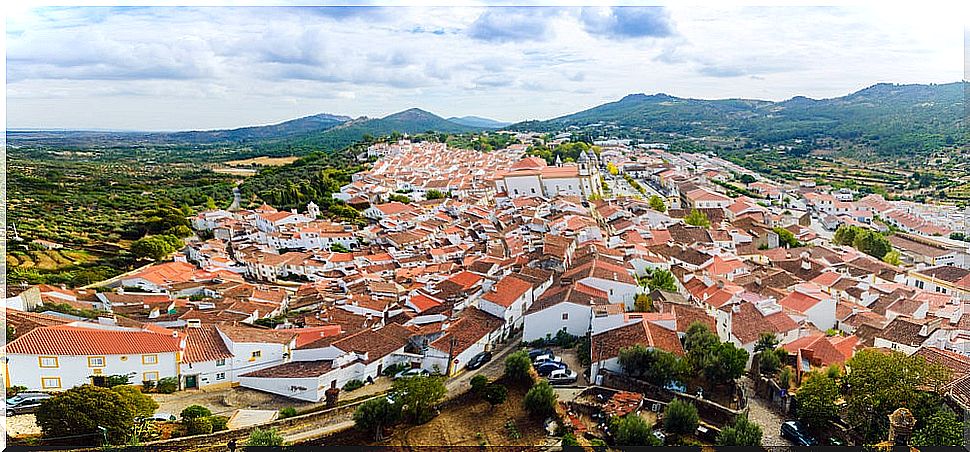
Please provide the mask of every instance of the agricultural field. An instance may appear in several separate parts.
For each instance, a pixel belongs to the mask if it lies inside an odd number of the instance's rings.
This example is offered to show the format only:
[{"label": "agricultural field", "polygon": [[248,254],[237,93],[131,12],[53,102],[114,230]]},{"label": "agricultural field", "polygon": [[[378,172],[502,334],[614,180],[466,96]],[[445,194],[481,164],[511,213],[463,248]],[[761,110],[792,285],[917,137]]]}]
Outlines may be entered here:
[{"label": "agricultural field", "polygon": [[33,269],[49,271],[62,269],[94,262],[98,259],[86,251],[72,250],[36,250],[24,251],[16,250],[10,251],[9,249],[6,258],[6,262],[8,270],[17,269]]},{"label": "agricultural field", "polygon": [[282,166],[290,164],[298,160],[298,157],[293,156],[289,157],[277,157],[261,156],[252,158],[238,160],[234,160],[225,162],[225,165],[230,166]]}]

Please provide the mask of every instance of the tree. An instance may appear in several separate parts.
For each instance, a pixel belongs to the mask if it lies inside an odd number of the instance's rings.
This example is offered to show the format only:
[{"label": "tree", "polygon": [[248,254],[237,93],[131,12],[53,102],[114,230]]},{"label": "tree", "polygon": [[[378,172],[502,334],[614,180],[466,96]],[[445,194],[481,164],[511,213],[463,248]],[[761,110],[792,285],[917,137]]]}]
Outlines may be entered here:
[{"label": "tree", "polygon": [[684,217],[684,222],[688,225],[695,226],[699,226],[704,228],[708,228],[711,224],[709,219],[706,214],[696,209],[692,209],[687,216]]},{"label": "tree", "polygon": [[634,305],[634,312],[651,312],[653,309],[653,302],[648,294],[641,293],[636,295]]},{"label": "tree", "polygon": [[405,204],[411,203],[411,198],[405,195],[393,193],[388,196],[388,202],[399,202]]},{"label": "tree", "polygon": [[608,162],[607,165],[607,169],[609,173],[610,174],[614,176],[618,175],[619,171],[616,165],[612,162]]},{"label": "tree", "polygon": [[618,360],[625,373],[637,377],[641,377],[659,386],[664,387],[675,381],[680,381],[687,372],[686,364],[681,358],[669,352],[655,349],[648,349],[638,344],[620,350]]},{"label": "tree", "polygon": [[688,328],[685,334],[684,342],[684,346],[687,352],[687,360],[691,367],[696,371],[700,371],[705,368],[710,360],[710,355],[713,350],[719,343],[718,337],[708,329],[706,325],[700,322],[694,322]]},{"label": "tree", "polygon": [[705,375],[709,381],[718,383],[736,380],[742,375],[746,366],[749,354],[745,349],[737,347],[732,342],[724,342],[719,344],[715,347],[711,356],[711,360],[704,369]]},{"label": "tree", "polygon": [[421,424],[427,422],[434,417],[436,405],[443,399],[447,392],[443,377],[437,376],[415,376],[394,381],[391,392],[394,397],[394,401],[401,404],[403,414],[414,423]]},{"label": "tree", "polygon": [[747,184],[745,185],[750,184],[756,182],[756,178],[753,176],[749,174],[743,174],[739,179],[741,183]]},{"label": "tree", "polygon": [[401,416],[401,408],[399,403],[392,403],[385,397],[378,398],[369,400],[358,406],[353,415],[356,428],[363,431],[373,433],[375,441],[382,441],[384,429],[397,423]]},{"label": "tree", "polygon": [[792,232],[784,228],[780,227],[775,227],[772,229],[779,237],[779,242],[785,245],[790,248],[799,247],[801,244]]},{"label": "tree", "polygon": [[135,417],[148,417],[155,413],[159,406],[152,398],[144,394],[138,387],[130,385],[120,385],[110,388],[115,392],[122,396],[124,403],[128,406]]},{"label": "tree", "polygon": [[652,433],[652,427],[648,422],[638,415],[632,413],[622,417],[616,417],[611,420],[610,428],[617,446],[658,446],[662,445],[659,439]]},{"label": "tree", "polygon": [[652,195],[649,199],[650,208],[661,213],[666,212],[667,208],[664,201],[660,196],[656,195]]},{"label": "tree", "polygon": [[485,385],[483,392],[481,394],[483,399],[492,407],[504,403],[507,398],[508,392],[507,387],[503,385],[495,383]]},{"label": "tree", "polygon": [[697,428],[699,421],[699,416],[696,407],[691,403],[678,399],[674,399],[667,407],[664,413],[663,424],[665,431],[678,435],[688,435],[694,432]]},{"label": "tree", "polygon": [[552,387],[546,380],[542,380],[531,388],[526,394],[523,401],[525,408],[531,416],[538,418],[543,419],[554,414],[557,396]]},{"label": "tree", "polygon": [[275,428],[263,429],[257,427],[251,431],[250,435],[246,443],[247,449],[250,447],[278,447],[284,444],[284,438]]},{"label": "tree", "polygon": [[337,253],[346,253],[351,251],[347,248],[347,247],[340,243],[334,243],[330,245],[330,251]]},{"label": "tree", "polygon": [[528,354],[524,349],[511,354],[506,358],[505,365],[505,375],[513,381],[523,383],[521,382],[531,381],[531,377],[530,373],[531,369],[531,361]]},{"label": "tree", "polygon": [[470,384],[473,392],[477,393],[481,393],[483,389],[487,386],[489,382],[487,377],[483,375],[479,374],[473,377],[470,381]]},{"label": "tree", "polygon": [[444,199],[447,196],[442,192],[438,190],[432,189],[431,189],[425,192],[425,198],[428,200]]},{"label": "tree", "polygon": [[672,272],[662,269],[658,269],[653,272],[648,283],[648,288],[651,290],[661,290],[669,292],[677,292],[677,282]]},{"label": "tree", "polygon": [[193,419],[211,416],[212,412],[208,408],[198,405],[192,405],[187,407],[181,411],[180,416],[183,420],[189,419]]},{"label": "tree", "polygon": [[766,350],[757,354],[759,363],[759,369],[762,374],[773,375],[781,366],[781,361],[777,354],[772,350]]},{"label": "tree", "polygon": [[854,241],[857,232],[861,231],[859,227],[842,224],[837,229],[833,237],[832,242],[837,245],[852,245]]},{"label": "tree", "polygon": [[[215,201],[212,197],[206,197],[205,206],[207,210],[216,210],[217,208]],[[192,214],[188,214],[186,215],[190,215]]]},{"label": "tree", "polygon": [[825,373],[811,372],[806,377],[799,388],[795,396],[798,403],[797,411],[799,419],[811,428],[818,429],[824,426],[827,421],[837,415],[836,401],[839,397],[839,388],[835,380]]},{"label": "tree", "polygon": [[126,439],[133,425],[134,412],[132,404],[127,403],[123,395],[110,389],[86,384],[69,389],[41,402],[36,414],[36,421],[46,437],[58,437],[78,435],[97,435],[100,427],[107,429],[109,441],[121,442]]},{"label": "tree", "polygon": [[963,439],[964,426],[955,413],[944,407],[941,407],[933,414],[928,419],[922,420],[923,426],[915,431],[912,440],[912,444],[916,446],[957,446],[964,445],[964,437]]},{"label": "tree", "polygon": [[901,265],[902,261],[901,259],[901,255],[897,250],[893,250],[886,253],[882,258],[883,262],[887,263],[891,265],[897,266]]},{"label": "tree", "polygon": [[156,235],[142,238],[132,243],[131,248],[131,252],[138,258],[147,258],[155,260],[160,260],[179,249],[183,245],[181,240],[177,237],[169,235]]},{"label": "tree", "polygon": [[753,351],[756,353],[759,353],[766,350],[773,350],[779,345],[779,341],[775,335],[771,333],[765,332],[760,335],[758,340],[756,343]]},{"label": "tree", "polygon": [[942,393],[943,384],[948,380],[948,371],[940,365],[928,364],[921,356],[909,356],[897,351],[886,352],[867,349],[859,352],[846,362],[846,367],[852,370],[841,379],[845,390],[844,398],[846,402],[845,417],[849,424],[858,427],[866,439],[873,440],[884,437],[888,429],[888,415],[901,406],[913,407],[921,406],[919,393],[926,391]]},{"label": "tree", "polygon": [[734,446],[753,447],[760,446],[762,437],[762,430],[758,425],[750,421],[745,413],[737,417],[732,425],[723,428],[715,441],[717,446]]},{"label": "tree", "polygon": [[878,259],[882,259],[892,248],[891,244],[885,236],[875,231],[864,230],[856,234],[852,244],[855,248]]}]

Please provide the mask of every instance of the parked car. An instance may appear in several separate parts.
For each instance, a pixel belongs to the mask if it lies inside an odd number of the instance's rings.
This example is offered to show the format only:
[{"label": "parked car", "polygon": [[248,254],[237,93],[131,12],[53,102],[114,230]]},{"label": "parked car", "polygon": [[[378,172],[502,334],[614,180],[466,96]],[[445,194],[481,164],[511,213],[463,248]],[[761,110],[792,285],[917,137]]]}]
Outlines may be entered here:
[{"label": "parked car", "polygon": [[481,367],[492,359],[492,353],[487,351],[478,354],[471,358],[466,366],[467,369],[472,370],[476,369]]},{"label": "parked car", "polygon": [[539,356],[533,361],[533,365],[536,366],[542,363],[547,362],[562,362],[562,358],[551,354],[545,354]]},{"label": "parked car", "polygon": [[567,369],[562,369],[556,370],[550,373],[547,379],[551,385],[558,385],[571,384],[576,382],[578,378],[577,372]]},{"label": "parked car", "polygon": [[412,368],[400,372],[394,375],[392,379],[396,380],[396,379],[412,377],[417,376],[429,376],[431,373],[427,370],[419,368]]},{"label": "parked car", "polygon": [[557,370],[567,369],[567,365],[563,363],[559,362],[550,362],[541,363],[536,366],[536,370],[539,376],[544,377]]},{"label": "parked car", "polygon": [[529,356],[530,360],[534,361],[538,357],[542,355],[552,355],[555,353],[550,349],[546,348],[544,349],[534,349],[529,351]]},{"label": "parked car", "polygon": [[797,446],[814,446],[818,445],[818,441],[809,434],[804,426],[799,421],[786,421],[781,425],[780,432],[782,437],[790,440]]},{"label": "parked car", "polygon": [[43,401],[52,397],[50,394],[42,393],[23,393],[6,400],[7,402],[5,411],[7,416],[12,416],[36,412],[40,405]]}]

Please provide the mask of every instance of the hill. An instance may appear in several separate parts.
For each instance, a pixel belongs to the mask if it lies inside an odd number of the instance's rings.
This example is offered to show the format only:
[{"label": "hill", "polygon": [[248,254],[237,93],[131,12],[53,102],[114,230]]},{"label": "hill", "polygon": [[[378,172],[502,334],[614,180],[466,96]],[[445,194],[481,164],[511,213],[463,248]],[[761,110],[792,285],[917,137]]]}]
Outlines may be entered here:
[{"label": "hill", "polygon": [[842,150],[864,156],[881,157],[931,152],[946,146],[967,143],[967,135],[961,128],[964,111],[965,82],[936,85],[910,85],[878,84],[845,96],[827,99],[812,99],[801,96],[779,102],[748,99],[730,99],[712,100],[680,98],[664,94],[631,94],[617,101],[572,114],[544,121],[530,121],[513,125],[510,129],[554,132],[572,128],[585,129],[593,133],[612,128],[620,135],[647,139],[670,138],[719,138],[732,140],[739,138],[758,144],[789,143],[796,140],[815,145],[836,142],[845,144]]},{"label": "hill", "polygon": [[497,121],[492,119],[475,116],[466,116],[462,117],[451,117],[446,120],[461,125],[486,129],[499,129],[507,126],[513,123]]}]

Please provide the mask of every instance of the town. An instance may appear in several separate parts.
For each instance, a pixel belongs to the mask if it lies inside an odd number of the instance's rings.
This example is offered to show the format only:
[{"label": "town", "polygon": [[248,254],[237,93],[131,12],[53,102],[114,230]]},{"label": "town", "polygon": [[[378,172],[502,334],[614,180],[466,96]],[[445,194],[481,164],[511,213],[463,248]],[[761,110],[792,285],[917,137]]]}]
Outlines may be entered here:
[{"label": "town", "polygon": [[[569,144],[569,133],[547,143],[551,159],[529,152],[540,133],[512,132],[515,144],[486,152],[403,138],[377,141],[358,157],[367,167],[331,196],[362,213],[363,221],[342,221],[310,201],[302,209],[280,210],[264,203],[203,210],[188,218],[193,233],[180,249],[151,264],[81,289],[45,284],[10,289],[3,314],[8,334],[3,372],[7,390],[20,392],[6,411],[8,436],[38,435],[42,402],[74,388],[134,385],[153,398],[162,423],[185,424],[181,435],[159,434],[151,444],[180,446],[182,440],[243,441],[254,431],[272,431],[294,444],[323,444],[359,427],[378,445],[395,422],[367,427],[365,407],[409,395],[401,387],[436,378],[443,392],[414,416],[425,418],[436,404],[459,403],[474,390],[492,405],[524,403],[530,416],[557,427],[529,426],[502,418],[505,431],[487,438],[507,437],[507,444],[592,445],[674,445],[801,446],[952,441],[938,433],[961,423],[957,415],[970,408],[970,244],[962,240],[968,220],[962,211],[885,198],[811,180],[777,181],[708,153],[673,152],[663,144],[633,144],[627,140],[600,140],[573,156],[556,152]],[[473,425],[454,427],[448,445],[485,444]],[[198,429],[197,418],[223,417]],[[527,379],[524,388],[494,389]],[[529,402],[550,393],[544,408]]]}]

